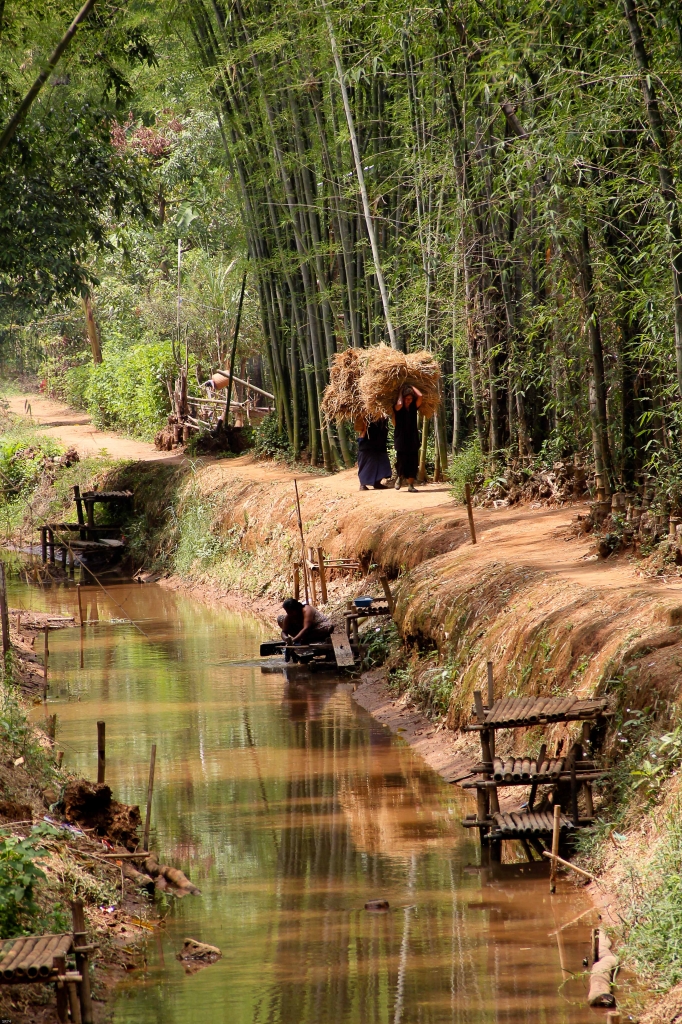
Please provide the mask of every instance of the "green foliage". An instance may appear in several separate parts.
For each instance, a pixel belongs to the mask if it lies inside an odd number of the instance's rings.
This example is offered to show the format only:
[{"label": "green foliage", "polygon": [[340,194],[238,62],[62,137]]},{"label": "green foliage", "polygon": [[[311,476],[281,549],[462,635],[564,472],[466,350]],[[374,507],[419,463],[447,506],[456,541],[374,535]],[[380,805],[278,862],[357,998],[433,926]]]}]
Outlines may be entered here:
[{"label": "green foliage", "polygon": [[254,443],[253,450],[257,457],[278,460],[293,461],[293,450],[286,433],[280,430],[277,415],[273,413],[264,418],[254,431]]},{"label": "green foliage", "polygon": [[0,832],[0,934],[6,938],[30,933],[41,912],[35,900],[34,890],[37,883],[46,880],[46,876],[36,862],[48,852],[39,845],[40,837],[30,836],[23,840],[18,837]]},{"label": "green foliage", "polygon": [[455,498],[462,504],[465,500],[465,486],[468,482],[473,492],[474,486],[477,480],[484,474],[486,461],[477,438],[473,437],[465,446],[452,460],[448,470],[448,477],[452,485],[452,492]]},{"label": "green foliage", "polygon": [[378,626],[371,623],[361,632],[361,640],[366,649],[365,660],[365,665],[370,668],[379,666],[385,663],[389,657],[399,649],[401,641],[395,622],[392,619]]},{"label": "green foliage", "polygon": [[[139,345],[131,349],[106,349],[103,363],[90,368],[83,394],[86,406],[98,427],[117,429],[125,433],[149,440],[163,426],[170,407],[167,385],[174,377],[176,365],[170,341],[155,344]],[[67,380],[72,378],[73,371],[67,371]]]},{"label": "green foliage", "polygon": [[630,899],[623,902],[627,909],[624,922],[625,940],[621,947],[627,966],[633,969],[637,977],[652,984],[662,992],[682,981],[682,825],[680,821],[680,803],[666,817],[660,842],[650,865],[643,872],[632,865],[629,878]]}]

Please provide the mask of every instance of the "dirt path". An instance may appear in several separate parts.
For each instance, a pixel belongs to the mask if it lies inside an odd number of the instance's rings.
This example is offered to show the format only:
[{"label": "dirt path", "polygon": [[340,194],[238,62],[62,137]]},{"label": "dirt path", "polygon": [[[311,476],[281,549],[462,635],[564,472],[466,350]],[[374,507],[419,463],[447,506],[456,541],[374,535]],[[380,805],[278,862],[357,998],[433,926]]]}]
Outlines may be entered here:
[{"label": "dirt path", "polygon": [[[486,567],[493,559],[541,569],[556,579],[613,593],[620,592],[650,598],[660,596],[666,605],[682,600],[682,578],[654,579],[643,577],[635,564],[620,556],[597,562],[594,554],[594,543],[589,537],[579,538],[569,535],[568,529],[577,512],[586,510],[586,503],[577,503],[562,508],[552,509],[524,505],[511,508],[475,510],[478,540],[476,549],[470,549],[469,561]],[[346,470],[333,475],[293,472],[285,466],[260,462],[248,456],[226,460],[205,460],[204,477],[215,482],[237,478],[267,484],[292,481],[297,476],[302,493],[317,491],[319,501],[340,500],[345,515],[351,512],[362,520],[383,519],[393,511],[424,513],[425,524],[467,529],[464,510],[455,504],[446,484],[429,484],[420,488],[418,494],[393,490],[359,492],[356,469]],[[82,456],[106,453],[109,457],[145,461],[169,461],[181,463],[186,456],[157,452],[152,444],[134,440],[95,428],[88,414],[75,411],[64,404],[33,394],[9,397],[9,408],[14,415],[26,416],[25,403],[29,403],[33,422],[40,426],[41,432],[77,449]]]},{"label": "dirt path", "polygon": [[8,403],[11,414],[29,419],[41,432],[68,447],[75,447],[81,456],[104,455],[116,459],[127,459],[151,461],[170,460],[179,461],[183,456],[170,456],[165,452],[158,452],[152,444],[123,437],[114,433],[102,431],[93,426],[91,418],[87,413],[74,410],[61,403],[33,393],[9,396]]}]

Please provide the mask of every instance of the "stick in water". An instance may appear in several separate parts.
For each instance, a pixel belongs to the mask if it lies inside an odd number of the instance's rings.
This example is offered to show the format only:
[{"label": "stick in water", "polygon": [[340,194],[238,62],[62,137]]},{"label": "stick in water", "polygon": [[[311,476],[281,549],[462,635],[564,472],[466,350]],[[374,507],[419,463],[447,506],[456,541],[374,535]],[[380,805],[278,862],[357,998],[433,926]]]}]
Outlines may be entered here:
[{"label": "stick in water", "polygon": [[98,764],[98,773],[97,780],[98,784],[103,784],[105,780],[105,766],[106,762],[105,743],[105,721],[97,721],[97,742]]},{"label": "stick in water", "polygon": [[143,847],[144,851],[148,851],[149,847],[149,837],[151,813],[151,807],[153,791],[156,754],[156,744],[152,744],[151,750],[149,774],[146,813],[143,842]]},{"label": "stick in water", "polygon": [[551,858],[550,863],[550,894],[556,893],[556,874],[559,846],[561,819],[561,809],[560,805],[555,805],[554,810],[552,844]]},{"label": "stick in water", "polygon": [[81,586],[80,582],[77,585],[77,591],[79,614],[80,623],[81,629],[84,625],[84,619],[82,603]]}]

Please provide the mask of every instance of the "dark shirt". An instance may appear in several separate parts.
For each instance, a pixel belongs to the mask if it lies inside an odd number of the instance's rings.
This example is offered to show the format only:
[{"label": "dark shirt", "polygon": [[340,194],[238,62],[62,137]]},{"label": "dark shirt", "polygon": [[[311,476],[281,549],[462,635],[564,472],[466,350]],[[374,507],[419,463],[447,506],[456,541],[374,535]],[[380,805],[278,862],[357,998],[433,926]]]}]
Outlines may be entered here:
[{"label": "dark shirt", "polygon": [[409,406],[404,406],[395,412],[394,445],[396,451],[417,451],[420,446],[420,441],[417,418],[418,412],[414,399]]},{"label": "dark shirt", "polygon": [[369,422],[365,436],[358,438],[358,450],[386,453],[387,449],[388,432],[389,426],[388,419],[382,418],[381,420]]}]

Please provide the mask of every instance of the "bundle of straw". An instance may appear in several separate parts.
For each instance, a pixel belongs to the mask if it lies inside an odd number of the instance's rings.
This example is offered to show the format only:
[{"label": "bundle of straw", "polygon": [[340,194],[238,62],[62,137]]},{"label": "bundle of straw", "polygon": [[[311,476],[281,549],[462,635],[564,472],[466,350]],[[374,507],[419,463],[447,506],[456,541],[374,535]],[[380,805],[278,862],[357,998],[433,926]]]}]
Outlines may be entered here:
[{"label": "bundle of straw", "polygon": [[366,411],[359,390],[359,383],[366,360],[367,350],[349,348],[335,354],[330,371],[330,382],[325,390],[322,403],[323,414],[328,421],[340,421],[347,420],[353,422],[362,416],[366,416]]},{"label": "bundle of straw", "polygon": [[440,368],[432,354],[424,349],[407,355],[384,345],[366,350],[366,364],[360,378],[358,390],[368,419],[377,419],[384,415],[390,415],[403,387],[415,386],[423,395],[420,411],[428,419],[437,411],[440,404],[439,388]]}]

